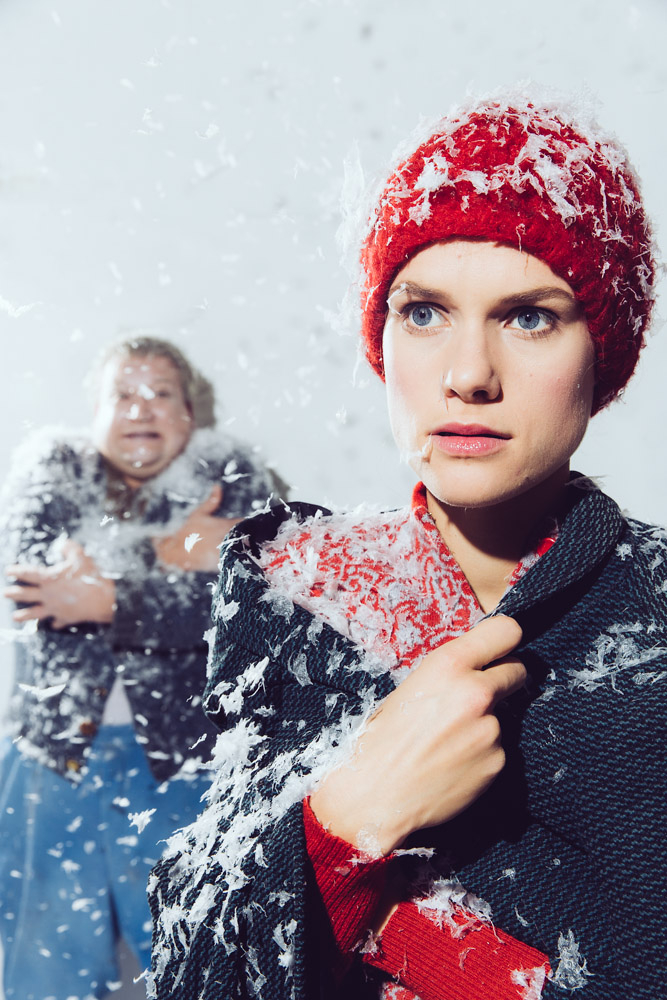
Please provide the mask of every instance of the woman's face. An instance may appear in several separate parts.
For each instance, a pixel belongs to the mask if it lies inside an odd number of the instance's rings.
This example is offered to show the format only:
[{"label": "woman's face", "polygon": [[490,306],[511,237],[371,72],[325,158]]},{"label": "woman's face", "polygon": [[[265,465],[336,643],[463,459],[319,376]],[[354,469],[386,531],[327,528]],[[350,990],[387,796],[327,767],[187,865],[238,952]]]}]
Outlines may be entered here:
[{"label": "woman's face", "polygon": [[100,452],[121,474],[128,485],[135,487],[165,469],[188,443],[193,427],[192,412],[185,399],[178,370],[168,358],[156,355],[124,355],[110,360],[103,369],[93,422],[92,433],[93,442]]},{"label": "woman's face", "polygon": [[487,507],[518,497],[551,480],[556,490],[566,481],[570,458],[583,437],[591,411],[594,383],[594,349],[583,314],[569,285],[540,260],[528,254],[489,242],[455,241],[433,245],[417,254],[397,275],[390,290],[383,342],[384,363],[391,426],[398,446],[429,492],[444,505],[459,507]]}]

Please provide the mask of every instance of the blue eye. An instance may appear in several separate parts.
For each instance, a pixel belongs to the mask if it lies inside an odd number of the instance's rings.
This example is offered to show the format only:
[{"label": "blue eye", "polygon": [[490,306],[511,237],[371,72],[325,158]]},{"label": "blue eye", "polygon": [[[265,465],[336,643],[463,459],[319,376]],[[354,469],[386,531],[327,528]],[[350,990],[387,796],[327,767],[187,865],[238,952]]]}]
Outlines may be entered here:
[{"label": "blue eye", "polygon": [[553,329],[556,322],[556,317],[548,311],[536,308],[527,307],[516,311],[509,325],[518,327],[521,331],[531,333],[545,333]]},{"label": "blue eye", "polygon": [[539,325],[543,315],[537,310],[527,309],[521,311],[517,316],[518,325],[523,329],[528,330],[535,330]]},{"label": "blue eye", "polygon": [[428,327],[435,322],[437,323],[441,321],[440,314],[431,306],[424,304],[419,304],[410,308],[408,314],[410,320],[414,326],[424,328]]}]

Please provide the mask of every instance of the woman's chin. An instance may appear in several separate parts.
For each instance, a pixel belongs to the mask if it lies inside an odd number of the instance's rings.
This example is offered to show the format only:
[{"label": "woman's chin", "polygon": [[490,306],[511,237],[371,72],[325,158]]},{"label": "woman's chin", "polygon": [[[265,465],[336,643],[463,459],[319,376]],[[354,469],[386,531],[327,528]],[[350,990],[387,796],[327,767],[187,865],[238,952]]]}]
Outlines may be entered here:
[{"label": "woman's chin", "polygon": [[504,512],[514,507],[520,510],[522,517],[530,518],[533,507],[536,516],[543,514],[547,508],[555,503],[568,477],[568,464],[553,470],[536,470],[532,476],[525,470],[508,470],[497,476],[491,475],[488,468],[459,469],[447,475],[433,475],[433,470],[423,463],[418,473],[428,491],[441,508],[464,509],[480,509],[503,508]]}]

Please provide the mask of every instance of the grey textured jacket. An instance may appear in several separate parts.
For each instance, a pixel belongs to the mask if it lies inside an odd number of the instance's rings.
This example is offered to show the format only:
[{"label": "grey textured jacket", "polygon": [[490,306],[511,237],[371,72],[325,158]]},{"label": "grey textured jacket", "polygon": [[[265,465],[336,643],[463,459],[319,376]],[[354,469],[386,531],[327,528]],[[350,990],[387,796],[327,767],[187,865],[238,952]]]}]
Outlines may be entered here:
[{"label": "grey textured jacket", "polygon": [[214,729],[203,716],[201,705],[207,650],[205,635],[210,626],[211,589],[216,574],[185,572],[158,563],[150,538],[182,524],[189,512],[209,495],[213,482],[224,485],[219,516],[240,517],[263,505],[274,487],[274,479],[247,448],[213,430],[196,430],[185,450],[168,468],[132,493],[121,485],[85,435],[48,429],[33,436],[17,450],[0,505],[0,549],[3,567],[14,562],[43,563],[57,562],[58,538],[64,534],[82,544],[101,569],[115,578],[117,607],[112,625],[86,623],[60,630],[30,623],[17,633],[15,690],[10,704],[10,728],[25,753],[76,781],[85,770],[85,757],[101,721],[107,696],[119,675],[131,705],[136,732],[158,781],[172,776],[188,760],[208,758]]}]

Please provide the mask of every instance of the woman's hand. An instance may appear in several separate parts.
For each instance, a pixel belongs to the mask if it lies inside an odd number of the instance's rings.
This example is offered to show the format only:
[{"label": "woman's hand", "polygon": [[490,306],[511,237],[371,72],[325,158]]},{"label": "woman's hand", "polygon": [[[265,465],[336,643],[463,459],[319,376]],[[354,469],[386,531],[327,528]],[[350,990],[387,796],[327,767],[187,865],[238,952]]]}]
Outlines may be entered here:
[{"label": "woman's hand", "polygon": [[115,586],[112,580],[102,575],[93,559],[86,554],[83,547],[69,538],[62,543],[62,561],[52,566],[38,566],[26,564],[18,564],[7,567],[7,575],[17,581],[4,590],[4,596],[17,603],[25,603],[32,606],[18,609],[11,615],[15,622],[50,619],[53,629],[60,629],[83,622],[111,623],[113,617],[115,602]]},{"label": "woman's hand", "polygon": [[215,511],[219,508],[222,498],[222,487],[216,483],[206,500],[190,514],[180,529],[173,534],[153,539],[153,546],[160,561],[165,564],[176,566],[183,570],[192,571],[214,572],[218,569],[219,547],[226,535],[241,519],[222,518],[215,516]]},{"label": "woman's hand", "polygon": [[485,620],[470,631],[428,653],[417,668],[382,703],[360,736],[353,756],[324,779],[309,800],[317,819],[333,833],[361,849],[385,856],[400,845],[411,832],[445,822],[464,810],[488,787],[504,766],[505,758],[500,739],[500,725],[494,713],[497,703],[523,686],[527,672],[521,662],[507,656],[521,642],[521,627],[512,619],[500,616]]}]

